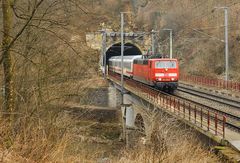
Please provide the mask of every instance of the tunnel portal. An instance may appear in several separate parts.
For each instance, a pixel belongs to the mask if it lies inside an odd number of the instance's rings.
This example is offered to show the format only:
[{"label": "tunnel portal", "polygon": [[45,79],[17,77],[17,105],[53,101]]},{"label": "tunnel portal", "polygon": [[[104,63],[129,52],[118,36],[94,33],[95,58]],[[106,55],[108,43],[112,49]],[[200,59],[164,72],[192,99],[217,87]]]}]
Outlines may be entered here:
[{"label": "tunnel portal", "polygon": [[[106,63],[108,66],[108,62],[111,57],[116,56],[120,56],[121,54],[121,43],[117,43],[115,44],[114,44],[109,48],[108,49],[106,52]],[[131,43],[125,43],[124,56],[137,55],[142,55],[142,53],[140,49],[135,45]]]}]

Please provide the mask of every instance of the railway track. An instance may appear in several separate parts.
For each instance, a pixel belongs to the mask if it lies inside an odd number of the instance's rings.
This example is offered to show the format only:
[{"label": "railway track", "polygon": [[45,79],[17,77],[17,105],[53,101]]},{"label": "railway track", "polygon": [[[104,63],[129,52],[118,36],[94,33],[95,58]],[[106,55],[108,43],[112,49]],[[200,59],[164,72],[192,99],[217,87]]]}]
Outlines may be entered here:
[{"label": "railway track", "polygon": [[179,86],[177,90],[178,91],[190,94],[194,96],[195,96],[206,99],[222,104],[235,108],[240,109],[240,102],[226,97],[220,96],[205,92],[199,90],[193,89],[187,87]]},{"label": "railway track", "polygon": [[207,105],[203,104],[199,102],[194,101],[184,97],[182,97],[178,95],[173,95],[176,97],[184,100],[193,104],[198,105],[198,107],[203,108],[205,110],[207,110],[212,111],[221,115],[223,115],[227,117],[228,121],[226,123],[227,126],[235,131],[239,132],[240,134],[240,126],[236,123],[239,122],[240,122],[240,117],[230,113],[222,111],[213,107],[211,107]]},{"label": "railway track", "polygon": [[[138,89],[143,89],[141,90],[152,95],[153,96],[161,96],[167,98],[173,99],[179,101],[181,101],[181,105],[187,103],[198,108],[199,109],[203,110],[204,117],[208,116],[207,115],[207,112],[210,111],[213,113],[217,113],[220,117],[220,115],[225,116],[227,117],[228,121],[225,123],[228,128],[236,132],[240,133],[240,126],[235,122],[240,122],[240,117],[230,113],[226,112],[223,111],[213,107],[203,104],[199,102],[194,101],[187,98],[172,94],[169,94],[165,92],[159,90],[155,88],[149,86],[140,82],[127,78],[125,78],[124,81],[134,87]],[[120,76],[116,76],[114,77],[118,80],[120,80]],[[186,112],[194,108],[186,108]],[[214,119],[215,118],[212,114],[210,117],[210,119]],[[223,121],[219,119],[220,123],[221,122]],[[200,114],[198,110],[197,112]]]},{"label": "railway track", "polygon": [[[240,102],[237,101],[229,98],[215,95],[194,89],[184,87],[180,86],[177,90],[182,92],[187,93],[191,95],[206,99],[228,106],[229,106],[236,109],[240,112]],[[240,116],[229,112],[227,111],[220,110],[217,108],[209,106],[210,105],[202,104],[201,102],[197,102],[188,98],[182,97],[178,95],[175,95],[176,97],[184,99],[189,102],[194,103],[209,110],[211,110],[218,113],[218,114],[225,115],[228,119],[227,125],[233,129],[238,130],[236,131],[240,132]]]},{"label": "railway track", "polygon": [[205,108],[209,110],[211,110],[215,112],[219,113],[228,117],[228,118],[237,119],[235,120],[240,120],[240,116],[235,115],[227,112],[222,111],[213,107],[211,107],[205,104],[203,104],[199,102],[194,101],[184,97],[182,97],[178,95],[174,95],[175,97],[183,99],[186,101],[196,104],[201,107]]},{"label": "railway track", "polygon": [[[168,96],[178,98],[176,99],[180,99],[186,102],[187,103],[192,103],[190,104],[195,105],[199,108],[201,108],[205,111],[212,111],[219,114],[219,115],[223,115],[227,117],[228,121],[226,122],[226,126],[231,129],[239,133],[240,133],[240,125],[238,124],[240,121],[240,116],[235,115],[218,109],[207,105],[205,104],[200,103],[202,102],[197,102],[188,98],[183,97],[178,95],[173,94],[169,94],[158,90],[154,88],[150,88],[152,89],[156,90],[155,91]],[[214,117],[211,117],[211,119],[214,119]],[[225,103],[224,103],[225,105],[227,104]],[[189,109],[185,110],[188,111],[188,110]]]}]

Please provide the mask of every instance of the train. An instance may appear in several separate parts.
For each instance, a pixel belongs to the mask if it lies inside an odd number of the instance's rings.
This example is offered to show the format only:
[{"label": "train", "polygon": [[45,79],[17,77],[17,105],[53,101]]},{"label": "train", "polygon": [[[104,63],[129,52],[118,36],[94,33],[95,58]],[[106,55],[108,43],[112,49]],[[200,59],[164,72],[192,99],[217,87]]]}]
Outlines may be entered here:
[{"label": "train", "polygon": [[[140,82],[156,88],[162,91],[164,91],[172,93],[176,90],[178,86],[179,74],[179,66],[178,61],[177,59],[163,58],[145,58],[144,56],[140,55],[135,55],[131,56],[124,56],[123,59],[123,72],[124,76]],[[109,72],[114,73],[121,74],[121,56],[114,56],[109,59],[108,70]]]}]

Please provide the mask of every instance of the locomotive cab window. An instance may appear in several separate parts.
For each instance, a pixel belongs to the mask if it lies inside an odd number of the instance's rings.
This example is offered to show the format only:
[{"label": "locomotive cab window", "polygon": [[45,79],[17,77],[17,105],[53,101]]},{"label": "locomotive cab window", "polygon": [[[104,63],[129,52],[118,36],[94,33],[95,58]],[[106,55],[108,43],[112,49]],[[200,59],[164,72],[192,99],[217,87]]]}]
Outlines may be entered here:
[{"label": "locomotive cab window", "polygon": [[156,61],[155,63],[155,67],[158,68],[176,68],[177,64],[176,66],[176,61]]}]

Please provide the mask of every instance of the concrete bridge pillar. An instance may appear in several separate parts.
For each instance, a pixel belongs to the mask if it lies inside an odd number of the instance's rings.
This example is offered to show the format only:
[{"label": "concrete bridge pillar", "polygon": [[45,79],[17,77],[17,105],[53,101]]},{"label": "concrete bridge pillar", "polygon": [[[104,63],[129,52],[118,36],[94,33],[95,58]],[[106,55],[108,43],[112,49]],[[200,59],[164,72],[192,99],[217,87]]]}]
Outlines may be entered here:
[{"label": "concrete bridge pillar", "polygon": [[135,127],[135,117],[134,108],[133,110],[132,105],[128,104],[125,104],[121,106],[123,118],[122,117],[123,127],[123,137],[126,143],[126,146],[129,147],[130,147],[132,138],[132,136],[131,136],[134,131]]},{"label": "concrete bridge pillar", "polygon": [[116,108],[117,106],[117,99],[118,99],[117,95],[117,91],[115,87],[111,86],[109,86],[108,89],[108,106],[111,107]]},{"label": "concrete bridge pillar", "polygon": [[125,94],[124,97],[124,105],[125,120],[124,118],[125,125],[124,129],[125,135],[126,144],[127,148],[129,148],[134,147],[134,146],[136,143],[136,125],[136,117],[137,113],[134,107],[134,100],[131,95]]},{"label": "concrete bridge pillar", "polygon": [[126,107],[126,128],[134,128],[135,127],[134,122],[135,122],[135,118],[134,109],[133,110],[132,105],[128,106],[130,107]]},{"label": "concrete bridge pillar", "polygon": [[146,108],[148,111],[148,106],[143,107],[141,101],[139,101],[136,97],[131,95],[132,94],[124,94],[123,101],[124,101],[124,105],[120,105],[121,97],[121,93],[114,87],[110,86],[108,90],[109,94],[109,106],[112,107],[117,107],[121,106],[122,116],[122,120],[123,132],[122,137],[125,141],[128,148],[131,148],[140,143],[138,142],[141,141],[145,141],[141,143],[147,143],[150,139],[152,126],[151,125],[151,116],[147,113]]},{"label": "concrete bridge pillar", "polygon": [[124,96],[124,105],[125,113],[126,121],[125,121],[127,129],[128,128],[133,128],[136,126],[134,125],[135,119],[135,115],[134,110],[132,104],[132,97],[130,95],[126,94]]}]

